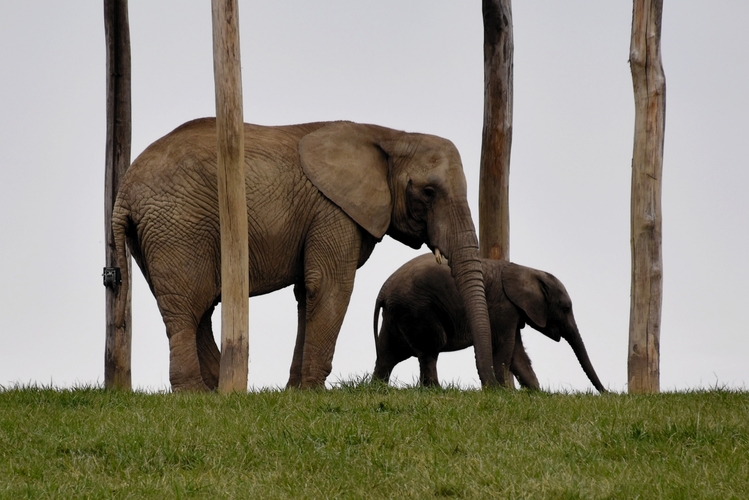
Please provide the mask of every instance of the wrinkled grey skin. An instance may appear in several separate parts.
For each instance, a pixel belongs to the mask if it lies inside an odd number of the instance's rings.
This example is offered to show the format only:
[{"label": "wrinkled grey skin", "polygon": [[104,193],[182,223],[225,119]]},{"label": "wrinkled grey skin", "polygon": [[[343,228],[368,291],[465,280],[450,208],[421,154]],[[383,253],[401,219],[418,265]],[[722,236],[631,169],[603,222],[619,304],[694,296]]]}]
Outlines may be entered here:
[{"label": "wrinkled grey skin", "polygon": [[[332,122],[272,127],[245,124],[245,167],[248,216],[250,296],[259,295],[292,285],[298,302],[298,329],[288,387],[321,387],[330,371],[336,341],[348,304],[357,267],[362,266],[385,233],[416,249],[424,243],[452,259],[456,284],[469,307],[468,320],[476,345],[477,366],[484,385],[496,384],[492,365],[490,332],[476,235],[466,199],[466,184],[459,153],[450,141],[430,135],[406,133],[382,127],[344,122]],[[201,119],[186,123],[152,144],[135,160],[123,179],[113,211],[113,229],[123,284],[118,290],[117,325],[123,325],[125,294],[131,282],[125,254],[126,242],[155,296],[166,327],[170,351],[170,380],[173,390],[210,390],[218,386],[220,355],[211,331],[211,315],[220,298],[220,245],[217,188],[216,120]]]},{"label": "wrinkled grey skin", "polygon": [[[420,364],[420,382],[425,385],[439,386],[436,364],[440,352],[460,350],[473,344],[466,327],[466,310],[447,265],[438,265],[432,255],[422,255],[405,264],[389,277],[383,285],[376,301],[374,317],[374,331],[377,350],[377,357],[373,378],[387,382],[395,365],[412,356],[417,356]],[[570,345],[587,376],[599,392],[606,392],[590,361],[573,316],[571,301],[562,283],[551,274],[505,261],[482,259],[483,272],[491,325],[494,363],[497,379],[502,384],[514,373],[523,387],[538,389],[539,383],[523,346],[520,331],[527,324],[557,342],[563,337]],[[379,309],[382,309],[383,323],[378,336]]]}]

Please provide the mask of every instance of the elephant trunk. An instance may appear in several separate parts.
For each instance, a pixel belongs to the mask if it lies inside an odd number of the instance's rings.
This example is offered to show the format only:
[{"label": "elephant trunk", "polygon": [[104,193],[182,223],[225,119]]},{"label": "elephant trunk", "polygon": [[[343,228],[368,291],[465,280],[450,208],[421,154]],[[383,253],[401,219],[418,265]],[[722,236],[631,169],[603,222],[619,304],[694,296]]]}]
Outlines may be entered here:
[{"label": "elephant trunk", "polygon": [[577,328],[575,328],[573,334],[566,338],[577,358],[586,375],[597,390],[601,393],[607,392],[606,390],[600,381],[594,369],[587,353],[587,351]]},{"label": "elephant trunk", "polygon": [[449,260],[452,275],[464,304],[469,328],[473,339],[477,369],[482,386],[496,386],[498,382],[494,373],[490,324],[485,292],[482,267],[479,255],[478,242],[470,214],[463,213],[463,219],[454,226],[462,229],[453,233],[449,243],[449,248],[440,248]]}]

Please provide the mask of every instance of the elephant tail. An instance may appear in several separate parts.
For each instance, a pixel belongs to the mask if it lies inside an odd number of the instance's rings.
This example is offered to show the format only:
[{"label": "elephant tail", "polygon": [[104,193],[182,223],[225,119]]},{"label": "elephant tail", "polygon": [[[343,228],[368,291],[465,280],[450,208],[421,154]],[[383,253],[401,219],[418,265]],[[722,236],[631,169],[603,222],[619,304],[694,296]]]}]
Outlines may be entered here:
[{"label": "elephant tail", "polygon": [[[380,350],[379,349],[378,335],[379,329],[379,320],[380,310],[383,308],[385,301],[381,291],[377,298],[374,311],[373,326],[374,339],[375,343],[376,351]],[[378,351],[377,353],[378,357],[379,355]]]},{"label": "elephant tail", "polygon": [[120,270],[121,282],[117,288],[116,294],[115,315],[115,328],[125,328],[127,300],[129,295],[130,280],[129,271],[129,259],[127,253],[127,249],[126,236],[130,220],[129,215],[123,207],[118,199],[113,210],[112,221],[117,265]]}]

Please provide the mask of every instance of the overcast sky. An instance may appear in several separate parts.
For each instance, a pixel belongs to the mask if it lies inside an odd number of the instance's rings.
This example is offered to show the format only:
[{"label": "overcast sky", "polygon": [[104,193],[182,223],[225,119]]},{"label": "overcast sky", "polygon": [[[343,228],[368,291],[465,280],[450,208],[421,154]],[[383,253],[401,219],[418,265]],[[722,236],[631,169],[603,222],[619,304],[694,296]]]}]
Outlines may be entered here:
[{"label": "overcast sky", "polygon": [[[61,387],[103,384],[104,296],[101,275],[104,259],[105,60],[102,1],[0,1],[0,313],[0,385],[36,383]],[[630,286],[629,207],[634,110],[629,58],[632,0],[513,1],[514,46],[514,125],[510,184],[511,260],[554,273],[566,285],[592,361],[605,387],[625,392]],[[664,391],[716,387],[745,388],[749,377],[748,303],[749,171],[744,149],[749,138],[749,33],[749,3],[743,0],[665,0],[662,29],[662,57],[668,86],[663,184],[664,291],[661,337],[661,387]],[[483,27],[479,0],[239,1],[245,121],[269,125],[345,119],[451,138],[461,152],[476,225],[479,162],[483,113]],[[189,119],[214,114],[210,1],[130,0],[133,83],[133,159],[149,144]],[[337,345],[330,383],[371,373],[375,358],[372,322],[374,300],[383,281],[404,262],[426,250],[414,251],[386,237],[357,275],[354,293]],[[250,387],[282,387],[287,380],[296,329],[295,302],[290,288],[250,300]],[[168,389],[168,346],[163,322],[140,271],[134,271],[132,384],[147,391]],[[550,390],[585,390],[592,388],[568,347],[526,327],[523,337],[542,386]],[[470,387],[478,384],[472,350],[440,356],[440,379]],[[419,374],[414,358],[395,369],[398,380],[411,385]],[[214,314],[215,335],[220,339],[220,313]]]}]

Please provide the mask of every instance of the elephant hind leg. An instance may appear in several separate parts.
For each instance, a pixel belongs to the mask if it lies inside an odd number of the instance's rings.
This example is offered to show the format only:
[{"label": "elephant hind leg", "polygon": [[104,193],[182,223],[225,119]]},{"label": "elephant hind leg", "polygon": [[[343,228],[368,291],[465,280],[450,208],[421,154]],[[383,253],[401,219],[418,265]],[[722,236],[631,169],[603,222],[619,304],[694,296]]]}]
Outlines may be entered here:
[{"label": "elephant hind leg", "polygon": [[201,372],[196,342],[196,331],[194,327],[192,328],[186,328],[169,335],[170,357],[170,361],[169,376],[173,392],[186,391],[209,391],[209,386],[204,382]]},{"label": "elephant hind leg", "polygon": [[218,387],[221,355],[214,339],[212,328],[212,315],[216,306],[211,306],[203,315],[198,326],[196,340],[196,344],[201,376],[205,384],[209,389],[214,390]]},{"label": "elephant hind leg", "polygon": [[[170,352],[169,372],[171,386],[173,391],[206,391],[210,390],[201,373],[201,362],[199,357],[198,338],[198,333],[201,329],[206,334],[201,334],[201,351],[206,353],[205,342],[207,335],[211,335],[210,342],[213,342],[210,330],[210,314],[207,318],[208,324],[203,323],[204,316],[199,312],[195,313],[183,312],[191,310],[189,301],[175,295],[166,296],[157,294],[157,300],[165,322]],[[205,311],[202,307],[198,311]]]},{"label": "elephant hind leg", "polygon": [[294,284],[294,293],[297,304],[297,333],[289,377],[286,388],[300,388],[302,380],[302,368],[306,323],[306,293],[304,283]]},{"label": "elephant hind leg", "polygon": [[403,335],[390,309],[387,306],[382,309],[382,325],[379,333],[376,338],[376,352],[377,354],[374,371],[372,376],[373,380],[378,380],[388,383],[392,372],[396,365],[405,360],[415,355],[415,353],[403,339]]},{"label": "elephant hind leg", "polygon": [[393,370],[397,364],[414,355],[413,353],[403,354],[400,352],[378,348],[378,352],[372,377],[373,380],[377,380],[388,383]]},{"label": "elephant hind leg", "polygon": [[379,381],[388,384],[390,376],[396,364],[390,359],[388,359],[384,356],[377,356],[374,369],[372,376],[372,381]]},{"label": "elephant hind leg", "polygon": [[438,354],[423,353],[418,356],[420,367],[420,381],[423,386],[428,387],[440,387],[437,371],[437,364]]},{"label": "elephant hind leg", "polygon": [[143,242],[143,259],[147,264],[147,274],[150,278],[149,284],[156,300],[166,328],[170,353],[169,369],[172,391],[207,391],[211,389],[201,374],[201,364],[216,354],[217,349],[212,338],[210,315],[214,301],[220,292],[220,282],[215,279],[221,275],[212,253],[212,237],[209,231],[200,231],[189,222],[193,217],[188,216],[169,219],[162,214],[158,203],[154,201],[153,213],[149,213],[152,225],[141,229],[147,233]]}]

